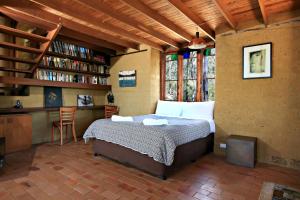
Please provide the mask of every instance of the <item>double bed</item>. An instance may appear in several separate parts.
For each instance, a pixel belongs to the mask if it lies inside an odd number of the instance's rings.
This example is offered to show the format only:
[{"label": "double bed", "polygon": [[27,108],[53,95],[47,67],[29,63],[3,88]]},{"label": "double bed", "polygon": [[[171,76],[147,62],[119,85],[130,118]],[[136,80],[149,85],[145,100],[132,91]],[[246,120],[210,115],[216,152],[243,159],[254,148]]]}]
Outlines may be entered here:
[{"label": "double bed", "polygon": [[[182,114],[183,107],[178,110],[178,105],[182,106],[182,102],[179,104],[174,103],[171,115],[167,116],[159,110],[160,105],[165,103],[160,101],[157,107],[156,114],[137,116],[132,117],[132,121],[113,121],[110,119],[100,119],[92,123],[86,131],[83,137],[87,141],[92,138],[94,154],[103,156],[134,167],[161,178],[165,179],[178,168],[189,162],[194,161],[202,155],[213,151],[214,131],[214,121],[206,117],[188,117]],[[168,122],[167,125],[144,125],[144,120],[164,120]],[[175,111],[175,106],[178,112]],[[170,108],[168,108],[168,113]]]}]

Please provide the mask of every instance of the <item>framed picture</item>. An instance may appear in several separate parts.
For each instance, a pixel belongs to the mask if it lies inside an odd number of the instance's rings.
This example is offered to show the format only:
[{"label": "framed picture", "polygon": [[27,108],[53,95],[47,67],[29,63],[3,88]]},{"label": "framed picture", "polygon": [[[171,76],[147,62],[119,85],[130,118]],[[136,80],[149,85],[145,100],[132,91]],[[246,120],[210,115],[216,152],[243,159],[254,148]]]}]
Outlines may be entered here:
[{"label": "framed picture", "polygon": [[243,79],[267,78],[272,78],[272,43],[263,43],[265,44],[261,44],[249,46],[244,46],[243,49]]},{"label": "framed picture", "polygon": [[44,103],[46,108],[53,107],[61,107],[62,105],[62,88],[56,87],[44,87]]},{"label": "framed picture", "polygon": [[136,85],[136,70],[132,70],[128,71],[120,71],[119,74],[119,86],[122,87],[135,87]]},{"label": "framed picture", "polygon": [[94,106],[93,99],[93,97],[89,95],[78,95],[77,97],[77,101],[78,107],[90,106]]}]

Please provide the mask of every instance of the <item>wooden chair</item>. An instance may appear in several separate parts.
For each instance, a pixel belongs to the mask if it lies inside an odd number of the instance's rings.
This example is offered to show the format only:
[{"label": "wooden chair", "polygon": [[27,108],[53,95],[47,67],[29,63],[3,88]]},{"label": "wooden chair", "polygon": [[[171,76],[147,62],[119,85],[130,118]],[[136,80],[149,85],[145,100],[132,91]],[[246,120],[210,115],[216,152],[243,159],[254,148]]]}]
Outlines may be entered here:
[{"label": "wooden chair", "polygon": [[66,126],[66,139],[68,135],[68,125],[71,125],[72,129],[72,133],[74,138],[74,141],[77,142],[76,134],[75,129],[75,118],[76,108],[74,107],[61,107],[60,110],[60,120],[58,121],[54,121],[52,125],[52,135],[51,140],[53,144],[54,138],[54,130],[56,126],[59,129],[60,133],[60,144],[63,145],[63,127]]}]

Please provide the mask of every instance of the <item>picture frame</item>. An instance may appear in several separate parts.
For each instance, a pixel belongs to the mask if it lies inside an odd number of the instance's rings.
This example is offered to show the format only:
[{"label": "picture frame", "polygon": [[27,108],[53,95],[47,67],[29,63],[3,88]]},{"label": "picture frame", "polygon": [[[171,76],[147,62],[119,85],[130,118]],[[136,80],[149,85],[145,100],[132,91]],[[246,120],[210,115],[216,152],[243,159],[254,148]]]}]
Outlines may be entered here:
[{"label": "picture frame", "polygon": [[273,43],[270,42],[266,43],[247,46],[243,46],[243,66],[242,75],[243,79],[251,79],[268,78],[272,78],[272,44]]},{"label": "picture frame", "polygon": [[122,87],[136,87],[136,70],[128,70],[126,71],[120,71],[119,74],[119,86]]},{"label": "picture frame", "polygon": [[56,87],[44,87],[44,104],[46,108],[61,107],[62,105],[62,88]]},{"label": "picture frame", "polygon": [[77,103],[78,107],[85,107],[90,106],[88,107],[93,106],[94,106],[93,96],[89,95],[77,95]]}]

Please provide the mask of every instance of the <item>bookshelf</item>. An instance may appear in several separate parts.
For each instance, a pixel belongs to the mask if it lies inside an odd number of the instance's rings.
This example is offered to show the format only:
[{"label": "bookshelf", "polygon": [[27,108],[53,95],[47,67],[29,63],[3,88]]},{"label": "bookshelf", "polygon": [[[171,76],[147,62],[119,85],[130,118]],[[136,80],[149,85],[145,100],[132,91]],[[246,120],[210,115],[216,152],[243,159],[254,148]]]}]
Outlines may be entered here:
[{"label": "bookshelf", "polygon": [[107,77],[109,77],[109,57],[100,52],[64,41],[60,39],[56,39],[52,43],[38,67],[34,75],[36,79],[42,80],[74,83],[94,84],[107,85]]},{"label": "bookshelf", "polygon": [[26,78],[12,77],[4,76],[0,76],[0,83],[2,83],[10,85],[19,84],[17,85],[36,86],[48,86],[53,87],[72,88],[82,89],[101,90],[111,90],[111,85],[90,84],[84,83],[65,82],[59,81],[40,80],[36,79]]}]

